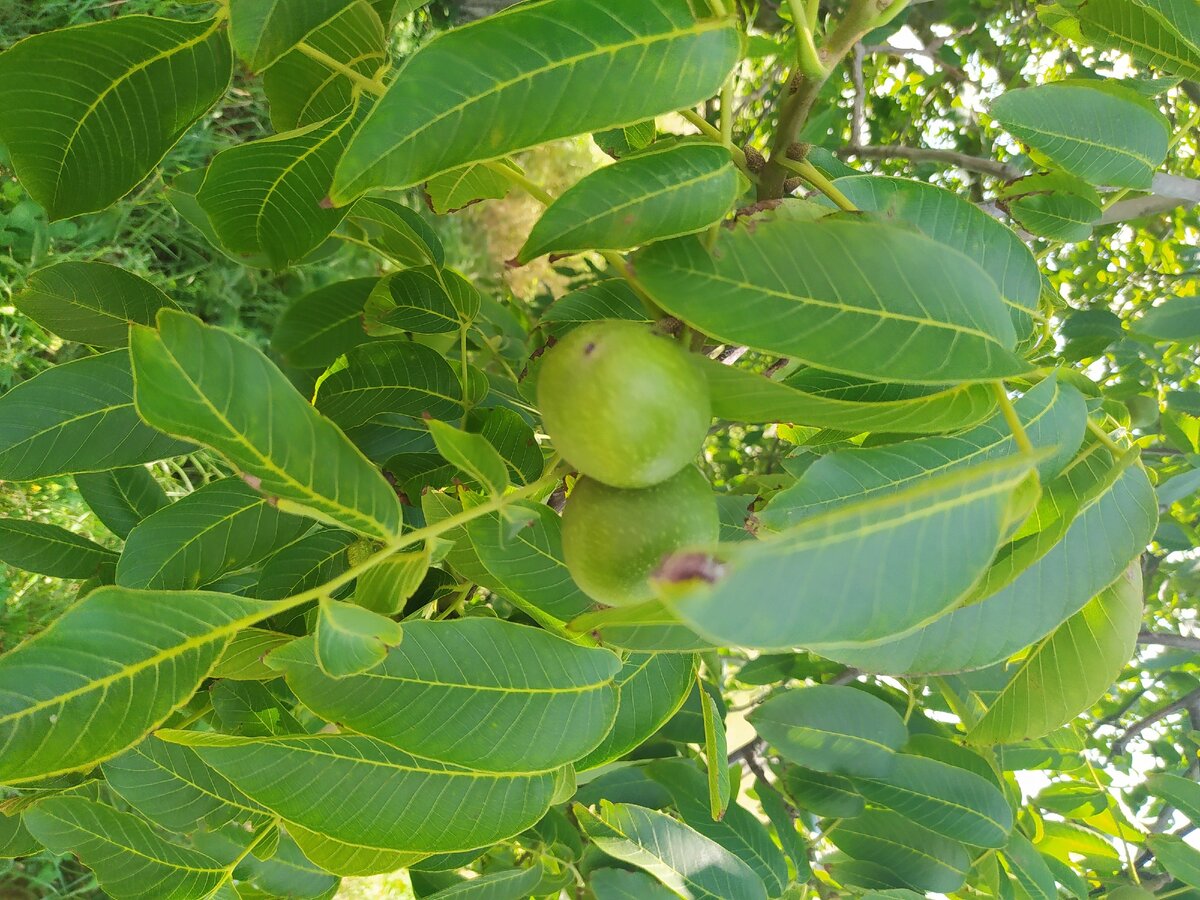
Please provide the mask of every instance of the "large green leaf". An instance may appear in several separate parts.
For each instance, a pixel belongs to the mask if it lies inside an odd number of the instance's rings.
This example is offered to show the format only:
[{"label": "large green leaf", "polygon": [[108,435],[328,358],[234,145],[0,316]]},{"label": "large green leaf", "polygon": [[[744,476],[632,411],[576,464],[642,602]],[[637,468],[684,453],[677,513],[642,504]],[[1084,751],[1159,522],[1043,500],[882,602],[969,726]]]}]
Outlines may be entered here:
[{"label": "large green leaf", "polygon": [[680,896],[694,900],[728,900],[735,897],[741,900],[766,900],[767,892],[760,878],[746,863],[717,843],[664,814],[638,806],[602,801],[597,814],[578,804],[573,807],[577,821],[588,838],[608,855],[644,869]]},{"label": "large green leaf", "polygon": [[423,900],[522,900],[534,894],[545,873],[540,863],[528,868],[503,870],[492,872],[473,879],[465,880],[431,894],[423,895]]},{"label": "large green leaf", "polygon": [[903,719],[887,703],[857,688],[831,685],[815,685],[778,693],[756,708],[748,717],[757,732],[787,760],[821,772],[876,778],[885,778],[896,765],[898,751],[909,737]]},{"label": "large green leaf", "polygon": [[636,277],[657,303],[673,315],[719,339],[786,356],[820,368],[862,378],[924,384],[1003,378],[1028,369],[1012,352],[1017,336],[996,284],[979,265],[963,253],[919,233],[879,223],[850,220],[803,221],[776,218],[722,232],[711,254],[699,238],[689,237],[653,245],[635,258]]},{"label": "large green leaf", "polygon": [[306,857],[324,870],[341,876],[356,877],[390,873],[407,867],[427,857],[423,854],[412,854],[347,843],[305,829],[292,823],[288,823],[288,831]]},{"label": "large green leaf", "polygon": [[1150,775],[1146,782],[1146,787],[1152,795],[1160,798],[1184,815],[1194,824],[1200,820],[1200,784],[1192,779],[1161,772]]},{"label": "large green leaf", "polygon": [[1013,814],[1003,793],[990,781],[967,770],[932,759],[899,753],[890,772],[881,779],[855,779],[855,784],[866,799],[876,805],[888,807],[911,821],[943,836],[973,846],[998,849],[1006,845],[1013,826]]},{"label": "large green leaf", "polygon": [[[424,187],[424,195],[429,208],[439,216],[451,213],[487,199],[502,199],[509,193],[514,184],[502,172],[488,164],[481,163],[466,166],[448,171],[429,180]],[[510,166],[508,160],[502,160],[498,166]]]},{"label": "large green leaf", "polygon": [[245,60],[252,71],[261,71],[299,43],[311,32],[344,10],[354,0],[306,0],[302,4],[287,0],[229,0],[230,39],[239,56]]},{"label": "large green leaf", "polygon": [[1029,459],[1021,455],[978,464],[925,480],[897,492],[845,503],[764,540],[727,545],[725,563],[713,581],[666,598],[669,606],[698,634],[722,645],[784,650],[794,647],[863,646],[915,630],[949,611],[986,571],[1004,534],[1012,494],[1032,470]]},{"label": "large green leaf", "polygon": [[98,576],[106,568],[110,576],[117,557],[114,552],[82,536],[54,524],[0,517],[0,561],[21,570],[58,578],[83,580]]},{"label": "large green leaf", "polygon": [[511,535],[506,533],[511,528],[496,514],[478,517],[467,525],[466,531],[479,561],[490,575],[501,594],[561,621],[568,620],[594,607],[594,602],[580,590],[565,565],[562,547],[560,517],[543,504],[519,502],[512,506],[528,518],[528,523]]},{"label": "large green leaf", "polygon": [[362,319],[365,303],[380,279],[371,277],[337,282],[324,286],[297,299],[288,306],[276,325],[272,337],[272,348],[289,365],[301,368],[316,368],[328,366],[344,353],[369,339],[363,328]]},{"label": "large green leaf", "polygon": [[1019,670],[967,736],[973,743],[1010,743],[1040,737],[1067,723],[1096,702],[1113,684],[1132,655],[1142,617],[1142,583],[1140,567],[1136,566],[1059,626],[1021,662]]},{"label": "large green leaf", "polygon": [[305,536],[275,553],[263,565],[255,593],[261,599],[276,600],[309,590],[334,578],[348,568],[347,549],[357,540],[353,534],[337,529],[321,529]]},{"label": "large green leaf", "polygon": [[588,249],[606,250],[627,249],[654,241],[698,232],[725,217],[739,192],[739,176],[727,149],[717,144],[684,143],[629,158],[600,169],[576,183],[549,206],[534,227],[517,257],[523,263],[549,253],[577,252]]},{"label": "large green leaf", "polygon": [[[1018,452],[1012,432],[1003,415],[998,413],[983,424],[954,436],[927,438],[870,448],[841,450],[823,456],[806,470],[798,483],[774,496],[757,518],[768,527],[780,530],[819,513],[832,510],[842,504],[900,490],[923,479]],[[1087,412],[1083,396],[1074,388],[1051,377],[1038,384],[1014,405],[1034,448],[1047,454],[1037,462],[1042,479],[1053,478],[1075,455],[1083,439]]]},{"label": "large green leaf", "polygon": [[226,866],[200,851],[167,841],[147,823],[136,816],[81,797],[50,797],[26,812],[24,818],[30,830],[43,844],[57,853],[74,852],[95,874],[102,888],[111,896],[131,900],[182,900],[207,896],[225,881],[229,873]]},{"label": "large green leaf", "polygon": [[407,621],[403,640],[374,670],[344,678],[330,678],[317,664],[311,639],[303,639],[274,652],[271,663],[281,669],[298,698],[318,715],[418,755],[486,771],[538,772],[556,768],[592,752],[612,727],[618,698],[613,682],[621,663],[610,651],[580,647],[541,630],[488,618],[469,618],[447,622]]},{"label": "large green leaf", "polygon": [[[692,105],[716,93],[737,59],[741,43],[732,18],[711,18],[706,7],[691,0],[544,0],[441,35],[410,58],[356,135],[337,171],[332,197],[341,204],[372,188],[409,186],[470,163],[489,160],[556,139],[635,122]],[[626,89],[632,82],[644,85],[640,91]],[[521,111],[538,110],[538,115],[522,115]]]},{"label": "large green leaf", "polygon": [[[1113,469],[1097,488],[1078,500],[1082,506],[1060,536],[1053,529],[1054,544],[1023,565],[987,597],[955,611],[910,636],[872,647],[827,650],[829,656],[872,671],[935,673],[980,668],[999,662],[1044,637],[1117,579],[1153,536],[1157,519],[1156,497],[1144,470],[1137,464]],[[1013,553],[1019,560],[1019,543]],[[1006,566],[1003,556],[996,566]]]},{"label": "large green leaf", "polygon": [[94,473],[80,474],[75,477],[76,486],[90,509],[107,528],[119,537],[124,538],[142,520],[166,506],[169,502],[165,492],[150,472],[142,465]]},{"label": "large green leaf", "polygon": [[880,431],[887,433],[940,433],[973,426],[995,409],[996,399],[989,385],[977,384],[950,386],[901,385],[864,381],[816,369],[803,369],[779,382],[745,370],[704,358],[700,362],[710,385],[714,416],[732,421],[751,423],[787,422],[853,432]]},{"label": "large green leaf", "polygon": [[1113,83],[1073,81],[1047,84],[1007,92],[992,103],[991,114],[1012,134],[1068,172],[1094,184],[1143,189],[1150,188],[1153,172],[1167,156],[1169,133],[1167,122],[1155,108],[1134,92],[1118,87]]},{"label": "large green leaf", "polygon": [[647,321],[646,307],[627,280],[610,278],[592,282],[568,293],[554,302],[542,315],[539,324],[557,338],[582,323],[603,319],[628,319],[634,321]]},{"label": "large green leaf", "polygon": [[484,773],[410,755],[370,737],[349,735],[315,735],[255,738],[186,731],[159,731],[159,737],[194,748],[201,758],[256,802],[303,828],[352,844],[407,852],[438,853],[486,846],[523,831],[543,816],[553,795],[554,773]]},{"label": "large green leaf", "polygon": [[462,415],[462,386],[459,377],[440,354],[426,346],[403,340],[386,340],[360,345],[346,354],[346,367],[334,372],[322,382],[316,399],[317,408],[344,428],[358,426],[383,412],[421,417],[427,414],[432,418],[453,419]]},{"label": "large green leaf", "polygon": [[695,682],[696,663],[694,656],[679,654],[651,654],[633,653],[628,656],[614,681],[618,696],[618,710],[613,726],[598,746],[574,764],[577,772],[601,766],[613,761],[641,745],[671,718],[684,702]]},{"label": "large green leaf", "polygon": [[[314,124],[334,116],[350,104],[354,87],[349,78],[299,50],[293,48],[279,59],[263,74],[263,88],[270,105],[271,121],[276,132],[284,132]],[[305,43],[366,77],[372,77],[385,60],[385,33],[379,16],[365,0],[350,3],[345,10],[306,36]]]},{"label": "large green leaf", "polygon": [[796,766],[787,766],[777,773],[779,777],[778,785],[797,807],[823,817],[836,818],[849,818],[859,815],[865,809],[865,800],[858,792],[853,780],[846,777]]},{"label": "large green leaf", "polygon": [[323,206],[334,167],[346,145],[356,116],[354,104],[328,119],[301,129],[235,146],[216,154],[196,197],[224,248],[244,257],[264,253],[274,268],[281,269],[306,257],[322,243],[339,224],[347,211]]},{"label": "large green leaf", "polygon": [[0,396],[0,479],[22,481],[136,465],[188,452],[192,445],[173,439],[146,425],[134,410],[134,386],[128,353],[120,350],[96,356],[86,357],[50,368]]},{"label": "large green leaf", "polygon": [[633,606],[604,608],[578,616],[570,624],[571,630],[583,633],[590,633],[607,645],[636,652],[661,653],[691,653],[714,649],[714,645],[683,625],[678,616],[657,599]]},{"label": "large green leaf", "polygon": [[1200,888],[1200,852],[1185,842],[1183,838],[1170,834],[1155,834],[1147,837],[1147,845],[1164,869],[1177,880],[1188,886]]},{"label": "large green leaf", "polygon": [[1118,48],[1148,66],[1160,69],[1183,78],[1200,79],[1200,12],[1190,0],[1090,0],[1072,8],[1079,22],[1084,37],[1094,41],[1097,45]]},{"label": "large green leaf", "polygon": [[970,857],[962,845],[925,829],[891,811],[873,809],[855,818],[842,821],[828,832],[829,839],[841,850],[856,859],[873,862],[914,889],[923,892],[951,893],[962,886],[971,864]]},{"label": "large green leaf", "polygon": [[266,813],[223,778],[205,765],[191,749],[162,741],[152,735],[121,755],[104,763],[103,768],[106,783],[137,811],[168,831],[183,833],[193,830],[202,822],[209,828],[218,828],[235,819],[239,824],[263,825],[267,818]]},{"label": "large green leaf", "polygon": [[377,667],[385,658],[389,650],[402,642],[403,628],[399,623],[380,614],[356,605],[326,598],[321,598],[314,638],[315,660],[322,673],[336,680],[364,673]]},{"label": "large green leaf", "polygon": [[386,480],[333,424],[316,412],[270,361],[252,346],[229,333],[181,313],[161,311],[158,331],[138,327],[132,336],[131,349],[137,380],[136,399],[140,415],[168,432],[188,436],[220,452],[257,483],[263,492],[286,506],[379,538],[388,538],[400,531],[401,505]]},{"label": "large green leaf", "polygon": [[128,14],[115,19],[31,36],[0,55],[0,138],[7,146],[12,164],[27,191],[55,220],[101,209],[118,200],[142,181],[199,117],[217,102],[230,82],[232,59],[219,19],[191,22]]},{"label": "large green leaf", "polygon": [[1014,832],[1003,854],[1003,861],[1020,888],[1031,900],[1054,900],[1059,896],[1053,875],[1049,868],[1046,858],[1041,855],[1033,844],[1022,834]]},{"label": "large green leaf", "polygon": [[707,790],[705,774],[690,762],[679,760],[659,760],[648,766],[649,775],[669,790],[677,811],[687,825],[740,858],[756,873],[765,886],[770,897],[781,896],[788,881],[787,865],[781,849],[775,845],[766,827],[750,812],[736,803],[731,804],[720,819],[713,819],[706,797]]},{"label": "large green leaf", "polygon": [[1042,284],[1036,261],[1031,251],[1013,231],[975,205],[938,186],[908,179],[871,176],[852,176],[836,179],[835,186],[860,209],[876,212],[885,217],[914,225],[928,236],[960,251],[975,260],[996,284],[1010,311],[1019,334],[1027,332],[1031,324],[1030,317],[1037,313]]},{"label": "large green leaf", "polygon": [[1180,341],[1194,340],[1200,337],[1200,295],[1170,297],[1159,305],[1146,310],[1133,326],[1135,331],[1161,340]]},{"label": "large green leaf", "polygon": [[588,887],[593,891],[597,900],[677,900],[679,895],[645,873],[617,868],[603,868],[589,873]]},{"label": "large green leaf", "polygon": [[52,265],[35,271],[12,301],[17,309],[50,331],[67,340],[104,347],[122,347],[128,344],[129,324],[153,324],[157,309],[176,306],[174,301],[156,287],[138,276],[117,267],[101,263],[69,261]]},{"label": "large green leaf", "polygon": [[[439,269],[445,264],[445,251],[440,239],[429,223],[417,212],[390,198],[366,197],[355,203],[349,214],[351,221],[361,230],[369,243],[387,257],[401,267],[431,265]],[[466,280],[452,272],[446,272],[447,280],[457,282],[458,294],[464,286],[468,294],[475,292]],[[471,318],[475,312],[469,310],[463,318]],[[479,301],[475,297],[474,306],[477,311]]]},{"label": "large green leaf", "polygon": [[146,518],[130,532],[117,567],[116,582],[124,587],[164,590],[191,590],[210,584],[223,574],[251,565],[299,536],[309,524],[302,518],[280,512],[271,502],[240,479],[231,478],[211,483]]},{"label": "large green leaf", "polygon": [[235,632],[265,615],[269,607],[257,601],[216,593],[162,593],[103,586],[87,596],[38,635],[0,657],[0,783],[13,784],[87,768],[132,746],[191,696]]}]

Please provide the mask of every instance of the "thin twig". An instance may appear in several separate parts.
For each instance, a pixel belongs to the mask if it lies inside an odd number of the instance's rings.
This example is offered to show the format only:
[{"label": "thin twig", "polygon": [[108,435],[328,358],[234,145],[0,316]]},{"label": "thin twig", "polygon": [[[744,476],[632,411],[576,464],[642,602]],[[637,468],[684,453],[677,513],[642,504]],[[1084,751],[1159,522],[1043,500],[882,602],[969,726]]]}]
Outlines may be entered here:
[{"label": "thin twig", "polygon": [[1117,739],[1112,742],[1112,756],[1118,755],[1123,752],[1127,744],[1146,730],[1164,719],[1179,712],[1186,710],[1200,699],[1200,687],[1182,697],[1164,706],[1128,727]]},{"label": "thin twig", "polygon": [[1185,649],[1200,653],[1200,637],[1194,637],[1171,633],[1143,631],[1137,635],[1137,643],[1142,645],[1163,646]]}]

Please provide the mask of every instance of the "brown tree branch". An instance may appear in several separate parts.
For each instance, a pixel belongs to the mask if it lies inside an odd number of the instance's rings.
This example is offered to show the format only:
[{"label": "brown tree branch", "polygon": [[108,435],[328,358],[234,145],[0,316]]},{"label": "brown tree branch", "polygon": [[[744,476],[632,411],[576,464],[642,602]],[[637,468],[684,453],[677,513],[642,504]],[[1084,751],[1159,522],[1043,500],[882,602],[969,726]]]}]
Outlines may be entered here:
[{"label": "brown tree branch", "polygon": [[1191,637],[1173,633],[1142,631],[1137,638],[1137,643],[1145,645],[1153,645],[1180,648],[1200,653],[1200,637]]},{"label": "brown tree branch", "polygon": [[1195,704],[1200,701],[1200,687],[1188,694],[1164,706],[1127,728],[1112,744],[1112,755],[1114,756],[1123,752],[1127,744],[1146,730],[1164,719],[1176,713],[1187,710]]},{"label": "brown tree branch", "polygon": [[856,157],[863,159],[903,159],[915,162],[929,161],[946,163],[967,170],[1009,181],[1020,177],[1026,173],[1018,167],[1010,164],[972,156],[968,154],[949,150],[891,145],[872,146],[850,145],[834,151],[839,158]]}]

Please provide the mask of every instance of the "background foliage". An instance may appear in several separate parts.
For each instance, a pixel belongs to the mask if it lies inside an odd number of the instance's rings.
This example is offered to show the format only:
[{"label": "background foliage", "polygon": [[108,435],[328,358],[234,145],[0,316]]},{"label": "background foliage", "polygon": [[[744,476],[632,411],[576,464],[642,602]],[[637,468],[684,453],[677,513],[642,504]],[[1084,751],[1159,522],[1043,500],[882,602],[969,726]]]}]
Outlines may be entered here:
[{"label": "background foliage", "polygon": [[[1200,24],[1189,0],[1097,0],[1037,6],[936,0],[884,11],[866,4],[765,3],[736,10],[748,36],[725,89],[652,109],[658,132],[728,138],[760,187],[736,201],[749,225],[722,233],[720,248],[778,245],[792,269],[741,271],[754,291],[716,299],[694,238],[655,245],[636,256],[636,286],[697,332],[696,345],[727,366],[711,375],[718,422],[700,462],[721,497],[726,541],[748,538],[740,523],[796,536],[755,550],[724,584],[627,621],[611,615],[585,620],[607,646],[635,648],[618,672],[603,652],[570,645],[572,678],[644,693],[652,714],[586,755],[547,742],[539,774],[523,777],[519,759],[542,743],[461,747],[429,728],[397,733],[372,720],[360,674],[334,678],[320,665],[322,633],[293,642],[264,669],[261,653],[361,606],[403,620],[406,653],[438,633],[428,618],[503,628],[496,617],[555,629],[589,604],[552,572],[512,561],[554,555],[555,516],[484,487],[478,447],[419,437],[386,463],[414,529],[481,502],[507,508],[432,541],[427,558],[398,558],[356,585],[357,606],[339,606],[367,548],[263,502],[230,474],[264,480],[231,443],[187,433],[208,447],[153,463],[150,482],[203,520],[207,509],[238,509],[221,541],[172,567],[172,542],[120,532],[61,465],[33,479],[1,470],[4,522],[45,522],[115,551],[142,542],[117,564],[91,544],[45,563],[46,547],[0,532],[1,648],[35,634],[98,583],[73,570],[83,551],[104,580],[126,587],[218,590],[200,648],[175,677],[204,687],[151,738],[174,702],[81,743],[2,722],[0,780],[12,783],[0,828],[9,888],[37,897],[105,890],[113,896],[323,896],[338,889],[334,875],[409,869],[418,896],[553,896],[560,888],[605,897],[910,895],[911,890],[985,896],[1190,895],[1200,888],[1200,854],[1186,842],[1200,809],[1195,731],[1200,729],[1194,624],[1200,441],[1197,130]],[[217,233],[196,228],[186,176],[226,152],[290,129],[274,119],[296,77],[271,83],[268,51],[234,34],[233,83],[160,162],[91,211],[56,220],[14,153],[22,123],[9,103],[0,215],[4,390],[102,350],[21,302],[47,265],[109,262],[157,287],[218,332],[169,316],[133,342],[134,365],[165,364],[204,344],[236,361],[257,402],[300,421],[312,412],[232,334],[267,352],[306,397],[325,367],[349,350],[349,368],[327,374],[316,404],[366,450],[371,416],[384,411],[420,416],[432,396],[404,399],[434,368],[461,397],[458,325],[404,349],[408,379],[365,415],[348,400],[387,344],[301,347],[312,322],[296,312],[316,290],[424,266],[463,274],[483,297],[462,345],[495,390],[484,402],[536,420],[512,376],[536,372],[542,347],[585,317],[646,314],[637,297],[612,286],[626,264],[611,251],[515,266],[550,246],[522,248],[543,210],[526,192],[559,196],[599,164],[648,140],[644,128],[573,136],[633,121],[603,106],[629,99],[630,67],[605,92],[590,82],[574,101],[575,122],[492,111],[524,176],[478,170],[482,190],[454,197],[436,168],[459,151],[469,163],[481,137],[468,127],[411,146],[444,162],[359,166],[355,183],[315,169],[304,224],[328,220],[344,240],[316,263],[297,265],[326,234],[297,238],[286,210],[268,239],[238,231],[238,192],[215,178],[198,197]],[[866,399],[796,363],[896,378],[910,333],[896,329],[855,357],[854,336],[759,326],[763,288],[801,288],[818,297],[817,265],[837,258],[899,293],[877,249],[887,246],[926,303],[982,274],[979,308],[1002,296],[1031,315],[971,322],[1040,367],[1028,381],[996,351],[989,378],[1008,374],[1043,477],[1041,501],[1015,487],[1028,472],[1002,419],[960,412],[991,405],[938,349],[921,355],[911,381],[963,382],[954,399],[927,404],[942,421],[919,429],[861,403],[830,410],[812,398]],[[322,812],[289,807],[251,776],[277,766],[306,773],[303,784],[354,785],[366,810],[397,787],[302,756],[316,742],[341,740],[345,754],[404,769],[404,752],[486,775],[500,804],[465,795],[446,820],[520,819],[520,802],[554,804],[537,824],[481,854],[425,854],[420,821],[398,818],[387,836],[332,801]],[[962,607],[909,641],[887,617],[861,615],[872,588],[894,608],[905,565],[951,594],[955,564],[971,587],[970,550],[992,557],[1003,499],[1017,538]],[[14,3],[0,13],[0,46],[73,25],[148,14],[199,23],[215,6],[132,0],[124,4]],[[400,4],[387,40],[386,82],[440,31],[505,4]],[[865,496],[869,521],[900,522],[939,499],[962,512],[891,544],[842,535],[817,514]],[[794,618],[772,617],[767,635],[740,629],[744,597],[782,597],[825,560],[832,572]],[[496,37],[459,50],[463,69],[404,70],[422,99],[463,89],[467,59],[503,64]],[[540,454],[524,469],[509,446],[503,478],[526,496],[559,505]],[[0,716],[18,721],[28,674],[47,662],[10,655],[0,675]],[[379,341],[406,340],[420,330],[392,292],[366,317]],[[356,621],[328,658],[385,653],[386,626]],[[1031,287],[1005,237],[962,210],[964,199],[1012,226],[1038,262]],[[281,606],[266,631],[236,628],[333,579],[319,613],[298,619]],[[510,724],[520,709],[490,709],[477,698],[393,698]],[[350,199],[372,170],[387,205],[342,217],[314,201]],[[809,12],[835,66],[824,84],[792,15]],[[723,52],[719,40],[671,60],[698,85]],[[504,680],[567,651],[556,643],[512,650]],[[837,203],[880,212],[885,223],[805,222]],[[396,144],[407,107],[384,96],[370,115],[388,124],[380,146]],[[564,244],[553,251],[623,250],[619,228]],[[83,606],[129,617],[130,599],[101,589]],[[321,21],[295,27],[307,45],[338,47]],[[956,242],[975,263],[956,274],[934,244]],[[595,720],[578,710],[547,712],[528,684],[528,709],[578,724]],[[887,585],[848,577],[867,558],[889,573]],[[63,705],[58,714],[74,734],[95,709]],[[1033,596],[1043,627],[1003,613]],[[969,473],[934,483],[932,473],[965,456]],[[468,630],[455,629],[454,661],[474,658]],[[1103,437],[1083,438],[1080,393]],[[922,625],[946,608],[910,608],[903,622]],[[336,720],[351,737],[285,738],[319,731]],[[906,430],[956,433],[913,447]],[[773,208],[782,188],[817,201]],[[573,760],[576,786],[544,773]],[[177,394],[150,421],[168,432]],[[169,794],[150,775],[185,772]],[[1058,552],[1069,553],[1063,582],[1049,574]],[[903,177],[903,182],[841,180],[859,173]],[[1118,462],[1112,439],[1141,451]],[[403,610],[364,599],[402,596]],[[231,155],[227,178],[251,170]],[[992,513],[961,498],[993,497]],[[10,76],[5,98],[29,86]]]}]

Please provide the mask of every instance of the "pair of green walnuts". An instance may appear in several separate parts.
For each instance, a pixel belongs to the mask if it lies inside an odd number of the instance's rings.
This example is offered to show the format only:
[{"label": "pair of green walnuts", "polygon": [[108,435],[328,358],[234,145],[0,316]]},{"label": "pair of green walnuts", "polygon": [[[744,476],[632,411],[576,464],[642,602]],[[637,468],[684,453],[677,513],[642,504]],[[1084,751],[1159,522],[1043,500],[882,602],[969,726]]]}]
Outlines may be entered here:
[{"label": "pair of green walnuts", "polygon": [[720,531],[716,501],[709,484],[693,463],[706,438],[712,416],[708,385],[704,374],[679,344],[655,334],[639,323],[602,319],[576,328],[547,354],[539,374],[537,392],[545,429],[564,458],[581,473],[563,512],[562,537],[565,563],[581,589],[594,599],[608,606],[626,606],[653,599],[652,576],[666,557],[685,547],[715,545]]}]

